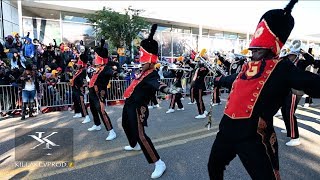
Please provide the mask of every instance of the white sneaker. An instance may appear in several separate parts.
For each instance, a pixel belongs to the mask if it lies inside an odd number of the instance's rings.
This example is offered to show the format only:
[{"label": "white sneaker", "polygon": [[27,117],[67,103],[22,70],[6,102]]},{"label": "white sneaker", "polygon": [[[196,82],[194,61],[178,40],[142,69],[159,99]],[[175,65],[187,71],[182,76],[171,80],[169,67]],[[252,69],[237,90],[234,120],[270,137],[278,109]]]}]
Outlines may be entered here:
[{"label": "white sneaker", "polygon": [[153,106],[148,106],[148,109],[153,109]]},{"label": "white sneaker", "polygon": [[281,116],[282,114],[281,110],[277,110],[279,111],[273,116]]},{"label": "white sneaker", "polygon": [[287,131],[288,130],[284,129],[280,131],[282,132],[280,133],[285,133],[286,135]]},{"label": "white sneaker", "polygon": [[157,105],[153,105],[154,108],[159,108],[160,107],[158,103]]},{"label": "white sneaker", "polygon": [[304,98],[309,97],[307,96],[309,95],[305,94],[301,97]]},{"label": "white sneaker", "polygon": [[192,102],[194,103],[190,102],[187,104],[191,105],[196,104],[196,102]]},{"label": "white sneaker", "polygon": [[176,110],[172,109],[170,109],[165,113],[169,114],[167,113],[172,113]]},{"label": "white sneaker", "polygon": [[110,141],[116,138],[116,134],[113,129],[111,130],[110,131],[108,137],[105,139],[108,141]]},{"label": "white sneaker", "polygon": [[100,126],[93,125],[92,127],[87,130],[90,131],[97,131],[101,130],[101,126],[99,125]]},{"label": "white sneaker", "polygon": [[206,114],[205,113],[201,115],[198,115],[194,118],[198,119],[201,119],[206,118]]},{"label": "white sneaker", "polygon": [[288,142],[285,144],[288,146],[297,146],[301,144],[300,140],[298,139],[300,138],[295,138],[297,139],[292,139]]},{"label": "white sneaker", "polygon": [[77,113],[72,117],[75,118],[81,118],[82,117],[81,113]]},{"label": "white sneaker", "polygon": [[310,104],[309,103],[305,103],[303,107],[305,108],[310,106]]},{"label": "white sneaker", "polygon": [[141,150],[141,148],[139,144],[137,143],[135,147],[134,148],[129,145],[124,147],[124,150],[129,151],[137,151]]},{"label": "white sneaker", "polygon": [[178,109],[180,108],[176,109],[179,111],[183,111],[184,109],[185,108]]},{"label": "white sneaker", "polygon": [[164,162],[160,159],[155,163],[155,169],[152,174],[151,177],[153,179],[154,179],[158,178],[162,176],[166,169],[166,166]]},{"label": "white sneaker", "polygon": [[218,103],[211,103],[212,106],[216,106],[220,104]]},{"label": "white sneaker", "polygon": [[89,123],[91,120],[89,116],[90,115],[87,115],[84,120],[83,122],[82,120],[82,124]]},{"label": "white sneaker", "polygon": [[206,111],[203,112],[205,113],[203,114],[208,115],[208,112]]}]

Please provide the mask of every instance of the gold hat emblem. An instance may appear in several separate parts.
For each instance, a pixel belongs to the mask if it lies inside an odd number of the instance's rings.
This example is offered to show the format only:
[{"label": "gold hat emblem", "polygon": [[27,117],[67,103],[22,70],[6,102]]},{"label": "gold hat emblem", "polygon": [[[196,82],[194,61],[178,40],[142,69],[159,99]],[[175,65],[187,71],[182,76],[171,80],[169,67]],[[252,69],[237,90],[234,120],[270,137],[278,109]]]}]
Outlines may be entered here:
[{"label": "gold hat emblem", "polygon": [[257,29],[254,35],[255,38],[259,38],[262,34],[264,30],[264,29],[265,28],[261,27]]}]

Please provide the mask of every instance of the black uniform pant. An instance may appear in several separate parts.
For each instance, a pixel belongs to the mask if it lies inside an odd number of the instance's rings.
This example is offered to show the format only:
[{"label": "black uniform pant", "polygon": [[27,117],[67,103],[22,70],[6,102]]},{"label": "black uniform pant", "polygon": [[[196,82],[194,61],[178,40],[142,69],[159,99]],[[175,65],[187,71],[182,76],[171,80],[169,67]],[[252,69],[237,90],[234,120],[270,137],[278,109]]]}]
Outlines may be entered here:
[{"label": "black uniform pant", "polygon": [[286,98],[284,104],[281,109],[282,114],[285,125],[287,132],[287,137],[290,137],[294,139],[299,138],[299,134],[297,122],[297,119],[295,115],[295,112],[297,108],[297,106],[302,96],[297,95],[290,93]]},{"label": "black uniform pant", "polygon": [[183,108],[183,105],[181,101],[182,95],[181,93],[176,93],[178,94],[173,94],[171,95],[171,99],[169,109],[175,109],[175,104],[177,103],[179,109]]},{"label": "black uniform pant", "polygon": [[160,159],[160,157],[155,148],[150,138],[146,135],[144,127],[145,126],[147,125],[147,121],[149,114],[148,108],[145,106],[140,106],[132,104],[125,104],[123,109],[122,118],[122,126],[124,130],[128,140],[131,147],[135,147],[138,142],[149,164],[150,163],[154,163]]},{"label": "black uniform pant", "polygon": [[100,101],[100,97],[98,97],[94,90],[90,89],[89,92],[89,97],[90,109],[92,113],[95,125],[98,126],[101,124],[100,119],[100,117],[108,132],[109,131],[113,129],[111,121],[105,110],[105,99],[101,100]]},{"label": "black uniform pant", "polygon": [[81,113],[83,118],[84,117],[89,114],[88,113],[88,112],[84,102],[84,96],[81,91],[81,90],[73,88],[72,95],[72,97],[74,104],[75,113]]},{"label": "black uniform pant", "polygon": [[266,125],[257,128],[257,133],[255,137],[249,138],[244,140],[234,141],[227,138],[219,132],[212,147],[210,157],[209,156],[208,168],[210,179],[215,180],[222,180],[223,178],[225,167],[238,155],[242,163],[252,179],[256,180],[267,180],[280,179],[279,167],[278,150],[278,145],[276,135],[274,131],[272,126],[268,127]]},{"label": "black uniform pant", "polygon": [[205,106],[203,100],[203,91],[202,89],[194,88],[193,93],[194,97],[196,101],[199,114],[202,115],[206,109],[205,110]]},{"label": "black uniform pant", "polygon": [[194,99],[195,101],[194,96],[194,87],[191,87],[190,90],[190,97],[191,103],[194,103]]},{"label": "black uniform pant", "polygon": [[220,97],[220,87],[214,87],[213,92],[212,102],[215,103],[220,103],[221,102]]},{"label": "black uniform pant", "polygon": [[153,97],[152,95],[151,102],[151,107],[153,105],[157,105],[158,103],[157,98],[155,93]]}]

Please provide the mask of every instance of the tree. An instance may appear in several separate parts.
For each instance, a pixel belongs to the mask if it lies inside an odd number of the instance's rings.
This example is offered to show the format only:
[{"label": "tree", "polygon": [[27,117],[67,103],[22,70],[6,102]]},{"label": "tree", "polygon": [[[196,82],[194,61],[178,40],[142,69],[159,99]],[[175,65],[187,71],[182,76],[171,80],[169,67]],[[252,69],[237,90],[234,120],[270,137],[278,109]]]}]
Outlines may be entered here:
[{"label": "tree", "polygon": [[117,12],[110,8],[103,7],[103,9],[96,12],[87,16],[89,22],[96,27],[96,32],[98,37],[103,37],[108,40],[114,47],[118,48],[122,45],[131,52],[131,43],[133,39],[135,39],[138,34],[141,30],[149,27],[149,23],[142,17],[138,16],[143,10],[129,8],[125,10],[124,14]]}]

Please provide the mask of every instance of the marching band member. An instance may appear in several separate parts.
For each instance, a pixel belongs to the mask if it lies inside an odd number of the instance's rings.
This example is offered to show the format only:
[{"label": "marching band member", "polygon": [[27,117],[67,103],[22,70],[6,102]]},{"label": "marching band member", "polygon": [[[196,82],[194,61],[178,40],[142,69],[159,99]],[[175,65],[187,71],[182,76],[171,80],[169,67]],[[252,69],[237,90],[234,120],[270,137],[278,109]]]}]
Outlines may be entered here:
[{"label": "marching band member", "polygon": [[[305,99],[305,103],[303,107],[306,107],[304,108],[311,106],[309,105],[313,103],[312,98],[313,97],[311,97],[307,95],[306,95]],[[312,52],[312,48],[309,48],[308,52],[309,54],[308,53],[310,59],[312,57],[313,59]],[[311,67],[310,65],[310,70],[314,68],[315,67]]]},{"label": "marching band member", "polygon": [[[212,99],[211,104],[212,102],[212,106],[220,105],[221,104],[221,100],[220,98],[221,94],[220,90],[221,86],[214,86],[213,90]],[[221,76],[222,74],[219,72],[217,72],[217,76]]]},{"label": "marching band member", "polygon": [[155,23],[151,29],[151,34],[150,32],[149,37],[141,42],[140,51],[140,62],[142,66],[142,71],[140,75],[134,80],[126,90],[124,94],[125,104],[123,108],[122,119],[122,125],[128,139],[129,145],[124,147],[124,150],[128,151],[137,150],[142,150],[148,162],[155,164],[155,169],[151,175],[151,178],[159,178],[163,174],[166,169],[165,163],[161,160],[159,155],[154,146],[150,138],[146,135],[145,131],[144,126],[147,126],[147,120],[149,115],[149,111],[147,107],[148,104],[155,91],[160,91],[166,93],[176,93],[179,91],[175,91],[169,88],[163,83],[160,82],[158,72],[154,70],[154,66],[158,59],[158,45],[157,41],[153,40],[153,37],[157,27]]},{"label": "marching band member", "polygon": [[95,53],[96,51],[94,64],[95,66],[95,71],[92,76],[89,83],[89,97],[90,109],[92,113],[94,121],[94,125],[87,130],[90,131],[101,130],[100,123],[101,125],[100,118],[101,118],[104,125],[109,133],[108,137],[105,140],[110,141],[116,138],[116,134],[114,130],[110,119],[105,110],[107,85],[109,84],[109,81],[113,75],[113,70],[108,59],[108,50],[103,47],[105,42],[102,38],[101,43],[101,47],[96,48]]},{"label": "marching band member", "polygon": [[87,71],[86,68],[87,58],[85,54],[81,54],[79,59],[77,62],[77,70],[75,74],[73,76],[72,80],[70,81],[72,89],[72,97],[74,104],[75,115],[72,117],[77,118],[85,117],[84,121],[81,123],[86,123],[90,122],[90,118],[88,114],[88,111],[85,105],[84,100],[84,96],[85,90],[84,81],[86,78],[87,73],[85,72]]},{"label": "marching band member", "polygon": [[[295,113],[298,104],[304,93],[300,91],[295,90],[291,90],[287,97],[286,98],[281,109],[281,113],[283,117],[283,119],[285,123],[286,130],[281,130],[282,133],[286,133],[288,138],[290,136],[291,140],[285,144],[288,146],[297,146],[301,144],[299,137],[299,134],[297,120]],[[312,56],[299,48],[298,49],[292,48],[291,48],[289,53],[286,54],[287,58],[293,62],[295,66],[301,70],[301,71],[305,71],[308,66],[313,64],[314,60]],[[295,40],[292,44],[296,42],[301,44],[301,41],[297,40]],[[299,58],[300,54],[302,55],[304,59]]]},{"label": "marching band member", "polygon": [[320,78],[318,75],[299,70],[291,61],[286,58],[282,59],[277,59],[281,48],[288,38],[294,26],[294,20],[291,15],[291,11],[297,0],[293,0],[283,9],[279,9],[271,10],[265,13],[260,20],[252,39],[249,48],[252,52],[252,61],[244,64],[240,73],[228,76],[215,78],[215,83],[232,88],[226,104],[225,111],[219,126],[219,131],[213,144],[208,164],[208,167],[210,179],[223,179],[223,174],[226,166],[238,155],[244,166],[252,179],[280,179],[278,152],[278,144],[273,125],[273,116],[282,105],[282,101],[288,94],[292,88],[302,90],[306,93],[314,97],[320,97]]},{"label": "marching band member", "polygon": [[192,86],[192,78],[195,73],[196,69],[196,64],[192,63],[192,60],[196,59],[195,58],[196,52],[194,52],[193,49],[190,53],[190,57],[187,57],[185,63],[185,64],[189,65],[192,70],[188,73],[188,76],[191,78],[187,78],[187,84],[190,84],[190,88],[189,92],[190,96],[190,102],[187,104],[193,105],[191,104],[196,104],[194,97],[194,90]]},{"label": "marching band member", "polygon": [[[184,109],[183,105],[181,101],[182,95],[181,93],[176,93],[178,94],[173,94],[171,95],[171,99],[168,111],[165,113],[173,113],[175,110],[175,104],[179,105],[178,106],[178,111],[183,111]],[[182,85],[181,80],[184,73],[184,71],[182,70],[177,69],[176,71],[175,69],[175,78],[173,84],[174,87],[182,88]],[[181,62],[183,61],[183,57],[182,56],[177,59],[178,60],[176,64],[178,65],[178,68],[182,68],[182,64]]]},{"label": "marching band member", "polygon": [[[205,77],[209,72],[209,71],[202,63],[198,62],[198,67],[192,79],[191,88],[193,88],[193,97],[195,98],[197,105],[199,115],[198,115],[194,118],[199,119],[206,118],[206,116],[208,113],[205,108],[205,106],[203,100],[204,91],[206,90],[205,81]],[[206,50],[204,48],[200,54],[201,58],[202,57]]]}]

